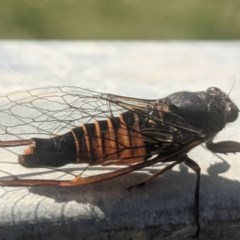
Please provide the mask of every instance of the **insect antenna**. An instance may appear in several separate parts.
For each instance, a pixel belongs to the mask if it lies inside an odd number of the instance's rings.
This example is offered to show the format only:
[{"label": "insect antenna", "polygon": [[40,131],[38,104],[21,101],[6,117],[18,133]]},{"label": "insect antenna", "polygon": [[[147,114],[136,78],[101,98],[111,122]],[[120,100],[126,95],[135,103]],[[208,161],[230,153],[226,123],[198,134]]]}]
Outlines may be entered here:
[{"label": "insect antenna", "polygon": [[230,95],[231,91],[232,91],[235,84],[236,79],[234,78],[236,77],[234,77],[232,85],[228,93],[227,94],[228,98]]}]

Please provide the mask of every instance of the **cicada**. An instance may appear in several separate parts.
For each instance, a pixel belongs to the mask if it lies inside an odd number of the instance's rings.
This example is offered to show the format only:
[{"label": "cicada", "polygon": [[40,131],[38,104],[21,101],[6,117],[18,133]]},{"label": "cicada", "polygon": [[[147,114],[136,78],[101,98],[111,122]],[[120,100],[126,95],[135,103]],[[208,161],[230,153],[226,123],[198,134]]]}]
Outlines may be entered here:
[{"label": "cicada", "polygon": [[[18,163],[27,168],[40,168],[44,167],[59,168],[68,164],[85,164],[86,166],[82,172],[70,179],[65,180],[59,179],[29,179],[16,177],[9,173],[10,179],[2,178],[0,182],[0,186],[75,186],[108,180],[158,163],[166,163],[163,168],[138,184],[142,185],[168,170],[181,163],[185,164],[196,172],[197,177],[195,190],[194,211],[198,236],[199,230],[199,198],[200,168],[198,164],[187,155],[189,151],[200,144],[205,143],[208,149],[216,153],[233,153],[240,152],[240,143],[232,141],[227,141],[215,143],[213,141],[217,133],[223,129],[227,123],[235,121],[238,117],[239,108],[230,100],[229,96],[216,87],[210,87],[206,91],[192,92],[183,91],[174,93],[166,97],[155,100],[140,99],[97,92],[75,87],[50,87],[15,93],[0,98],[0,147],[14,153],[14,149],[24,145],[22,152],[18,154]],[[106,166],[111,165],[121,165],[125,166],[112,171],[86,177],[83,173],[92,165]],[[6,174],[6,169],[0,169]]]}]

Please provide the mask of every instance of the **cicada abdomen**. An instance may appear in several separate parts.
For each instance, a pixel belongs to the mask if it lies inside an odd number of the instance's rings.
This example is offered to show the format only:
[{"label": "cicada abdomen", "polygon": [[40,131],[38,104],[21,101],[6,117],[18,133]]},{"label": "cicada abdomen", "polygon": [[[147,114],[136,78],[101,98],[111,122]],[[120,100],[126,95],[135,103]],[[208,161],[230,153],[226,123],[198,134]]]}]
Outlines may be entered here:
[{"label": "cicada abdomen", "polygon": [[93,165],[99,164],[104,165],[114,164],[129,165],[138,162],[143,161],[146,155],[146,144],[140,131],[139,116],[134,113],[129,111],[119,115],[118,117],[112,117],[105,120],[97,120],[93,123],[82,124],[82,126],[74,128],[65,134],[48,139],[37,138],[33,138],[33,143],[24,150],[25,154],[19,156],[19,163],[26,167],[51,166],[61,166],[70,163],[87,163]]}]

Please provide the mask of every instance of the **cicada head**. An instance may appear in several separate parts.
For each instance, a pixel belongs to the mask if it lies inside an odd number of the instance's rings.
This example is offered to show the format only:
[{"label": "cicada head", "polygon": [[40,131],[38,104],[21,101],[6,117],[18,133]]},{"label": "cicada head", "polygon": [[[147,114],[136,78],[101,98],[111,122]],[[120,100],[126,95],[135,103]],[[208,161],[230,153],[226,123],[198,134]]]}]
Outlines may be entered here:
[{"label": "cicada head", "polygon": [[179,116],[183,119],[189,124],[196,128],[201,132],[208,136],[214,135],[223,129],[227,123],[235,121],[238,117],[239,110],[235,104],[230,100],[229,96],[222,91],[218,88],[214,87],[211,87],[206,90],[208,91],[194,92],[189,92],[185,91],[183,92],[178,92],[171,95],[164,99],[168,104],[171,112]]},{"label": "cicada head", "polygon": [[214,98],[215,98],[219,99],[220,103],[224,105],[225,113],[225,121],[226,123],[230,122],[234,122],[238,117],[238,114],[239,110],[236,105],[232,102],[228,95],[223,92],[218,88],[214,87],[211,87],[207,89],[207,93]]}]

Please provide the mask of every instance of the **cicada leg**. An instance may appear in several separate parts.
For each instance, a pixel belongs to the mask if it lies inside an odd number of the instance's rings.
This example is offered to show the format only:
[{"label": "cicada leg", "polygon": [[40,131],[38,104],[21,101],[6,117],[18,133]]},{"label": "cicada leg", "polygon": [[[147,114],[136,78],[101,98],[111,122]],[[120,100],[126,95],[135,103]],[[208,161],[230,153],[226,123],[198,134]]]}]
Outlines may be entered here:
[{"label": "cicada leg", "polygon": [[187,156],[186,155],[186,159],[184,161],[185,164],[189,167],[195,172],[197,177],[196,182],[195,188],[194,203],[194,214],[195,220],[197,227],[197,229],[195,235],[192,237],[197,238],[198,236],[200,231],[199,214],[199,204],[200,186],[200,175],[201,169],[199,165],[194,161]]},{"label": "cicada leg", "polygon": [[169,170],[181,162],[176,161],[171,164],[165,167],[159,171],[158,171],[151,176],[145,179],[137,184],[131,186],[126,189],[130,191],[133,188],[138,187],[142,187],[147,183],[148,183],[154,179],[158,176],[162,174],[168,170]]},{"label": "cicada leg", "polygon": [[215,153],[224,153],[222,154],[233,153],[240,152],[240,143],[235,141],[223,141],[215,143],[213,143],[212,139],[207,142],[206,143],[206,147],[211,151]]}]

